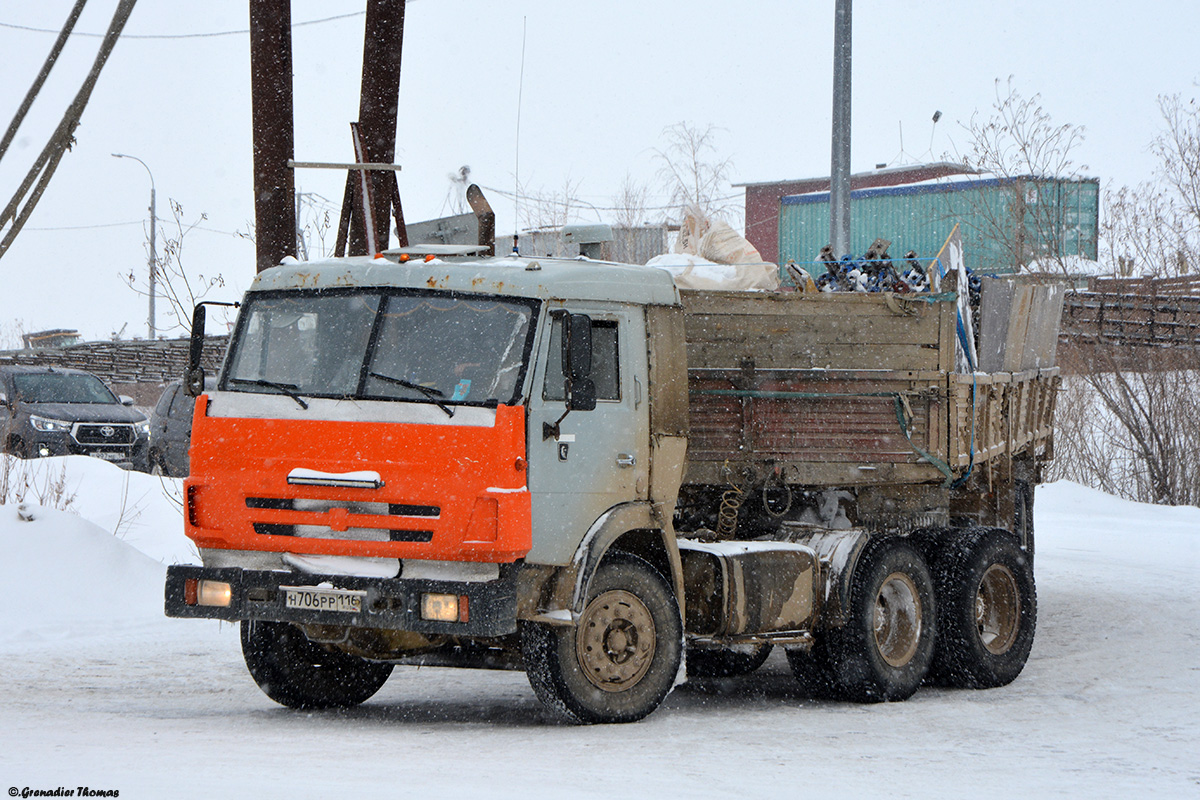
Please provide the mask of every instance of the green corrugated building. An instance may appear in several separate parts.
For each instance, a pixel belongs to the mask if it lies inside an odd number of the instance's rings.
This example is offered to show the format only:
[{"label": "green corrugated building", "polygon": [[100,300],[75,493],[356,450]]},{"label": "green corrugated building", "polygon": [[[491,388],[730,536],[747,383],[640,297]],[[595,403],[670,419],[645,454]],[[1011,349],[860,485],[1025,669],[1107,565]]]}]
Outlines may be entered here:
[{"label": "green corrugated building", "polygon": [[[912,249],[922,260],[934,257],[957,222],[959,226],[969,267],[981,273],[1009,273],[1039,257],[1077,255],[1094,261],[1097,257],[1099,179],[1072,179],[1025,177],[1003,178],[956,176],[917,183],[854,190],[851,194],[851,228],[853,255],[862,255],[877,237],[891,240],[890,256],[899,258]],[[793,261],[815,273],[824,272],[823,265],[813,263],[822,247],[829,242],[829,195],[828,191],[782,196],[778,220],[779,264]]]}]

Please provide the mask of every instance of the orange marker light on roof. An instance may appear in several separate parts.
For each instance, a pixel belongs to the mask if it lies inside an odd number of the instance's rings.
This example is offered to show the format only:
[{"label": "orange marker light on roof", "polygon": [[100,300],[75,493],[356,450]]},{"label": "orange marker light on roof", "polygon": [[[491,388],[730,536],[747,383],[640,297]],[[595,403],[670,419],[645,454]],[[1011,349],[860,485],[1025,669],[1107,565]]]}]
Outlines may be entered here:
[{"label": "orange marker light on roof", "polygon": [[399,261],[402,263],[409,261],[410,257],[408,253],[404,253],[399,256]]},{"label": "orange marker light on roof", "polygon": [[426,255],[424,260],[428,263],[435,259],[436,256],[433,254],[429,254],[427,255]]}]

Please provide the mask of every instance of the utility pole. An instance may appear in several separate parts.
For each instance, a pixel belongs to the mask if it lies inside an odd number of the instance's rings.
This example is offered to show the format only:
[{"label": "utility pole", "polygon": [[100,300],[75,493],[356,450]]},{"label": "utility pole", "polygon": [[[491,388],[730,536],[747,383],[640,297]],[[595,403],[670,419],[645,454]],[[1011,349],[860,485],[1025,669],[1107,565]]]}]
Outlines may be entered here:
[{"label": "utility pole", "polygon": [[[367,0],[358,124],[364,161],[387,163],[394,161],[398,114],[399,90],[406,0]],[[359,176],[351,174],[354,198],[349,229],[349,255],[370,255],[368,241],[373,240],[384,250],[389,242],[390,212],[394,209],[401,246],[407,243],[394,171],[363,172],[370,184],[371,218],[374,236],[366,236]]]},{"label": "utility pole", "polygon": [[157,226],[156,209],[156,192],[154,179],[151,170],[139,157],[113,152],[112,156],[118,158],[126,158],[134,160],[141,164],[146,170],[150,178],[151,184],[150,204],[149,208],[150,216],[148,273],[149,302],[148,315],[148,341],[156,341],[156,311],[155,307],[157,262],[156,249],[156,230]]},{"label": "utility pole", "polygon": [[852,36],[851,13],[852,0],[836,0],[835,23],[832,141],[830,208],[830,239],[835,259],[850,253],[850,166],[851,144],[851,40]]},{"label": "utility pole", "polygon": [[294,129],[290,0],[249,0],[252,116],[257,268],[259,272],[279,264],[283,257],[296,254],[296,228],[294,212],[294,174],[287,161],[294,158]]},{"label": "utility pole", "polygon": [[[290,0],[249,0],[257,269],[261,271],[277,265],[284,256],[297,253],[297,229],[294,167],[315,165],[294,161],[294,128]],[[394,165],[405,0],[367,0],[359,121],[361,158],[350,167],[339,225],[336,252],[341,255],[349,238],[351,256],[368,254],[368,239],[387,247],[389,232],[389,210],[393,211],[401,246],[407,243]],[[369,165],[368,179],[373,237],[366,236],[360,185],[354,169],[363,162]]]}]

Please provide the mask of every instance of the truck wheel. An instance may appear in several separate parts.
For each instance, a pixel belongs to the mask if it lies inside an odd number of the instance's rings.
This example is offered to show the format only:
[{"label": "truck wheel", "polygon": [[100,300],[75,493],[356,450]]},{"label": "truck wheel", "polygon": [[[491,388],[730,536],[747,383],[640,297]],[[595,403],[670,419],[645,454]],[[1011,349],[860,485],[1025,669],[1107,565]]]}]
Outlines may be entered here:
[{"label": "truck wheel", "polygon": [[839,688],[833,671],[830,665],[829,657],[823,640],[817,640],[809,650],[795,648],[787,650],[788,663],[803,695],[809,698],[823,700],[837,699],[839,695]]},{"label": "truck wheel", "polygon": [[522,656],[530,683],[542,704],[570,721],[588,723],[611,723],[639,721],[658,707],[674,684],[682,655],[682,623],[676,599],[665,579],[647,562],[632,555],[616,554],[604,560],[591,581],[587,604],[574,627],[545,626],[534,623],[521,623]]},{"label": "truck wheel", "polygon": [[689,648],[687,652],[687,674],[690,679],[737,677],[751,673],[763,664],[772,651],[772,645],[768,643],[760,644],[737,645],[727,648]]},{"label": "truck wheel", "polygon": [[253,679],[268,697],[285,706],[301,709],[314,709],[355,706],[370,698],[381,688],[393,670],[393,665],[371,661],[339,651],[326,648],[309,640],[299,628],[287,623],[244,620],[241,624],[241,639],[244,658]]},{"label": "truck wheel", "polygon": [[964,531],[948,540],[935,564],[939,613],[938,643],[933,672],[940,684],[966,688],[990,688],[1009,684],[1020,674],[1029,656],[1036,626],[1036,590],[1030,561],[1012,536],[1001,530]]},{"label": "truck wheel", "polygon": [[899,539],[879,539],[861,555],[852,583],[846,624],[827,633],[829,665],[840,693],[847,699],[862,702],[896,701],[911,697],[923,680],[933,659],[936,621],[933,584],[924,559],[913,546]]}]

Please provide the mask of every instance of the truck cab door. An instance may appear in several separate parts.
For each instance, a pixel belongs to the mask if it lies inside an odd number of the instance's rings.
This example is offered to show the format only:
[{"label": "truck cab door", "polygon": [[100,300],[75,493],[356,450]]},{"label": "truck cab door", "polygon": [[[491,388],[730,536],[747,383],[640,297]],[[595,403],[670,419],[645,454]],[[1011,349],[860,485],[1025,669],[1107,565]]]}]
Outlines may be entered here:
[{"label": "truck cab door", "polygon": [[[549,322],[551,330],[540,339],[530,403],[528,432],[529,475],[533,520],[533,547],[526,560],[535,563],[568,564],[591,525],[613,505],[648,498],[649,421],[646,382],[648,369],[644,314],[637,310],[577,306],[569,311],[590,316],[592,332],[592,367],[590,378],[596,386],[596,408],[590,411],[574,410],[562,418],[567,406],[561,355],[562,321],[556,314]],[[544,437],[544,425],[552,426],[561,418],[558,437]]]}]

